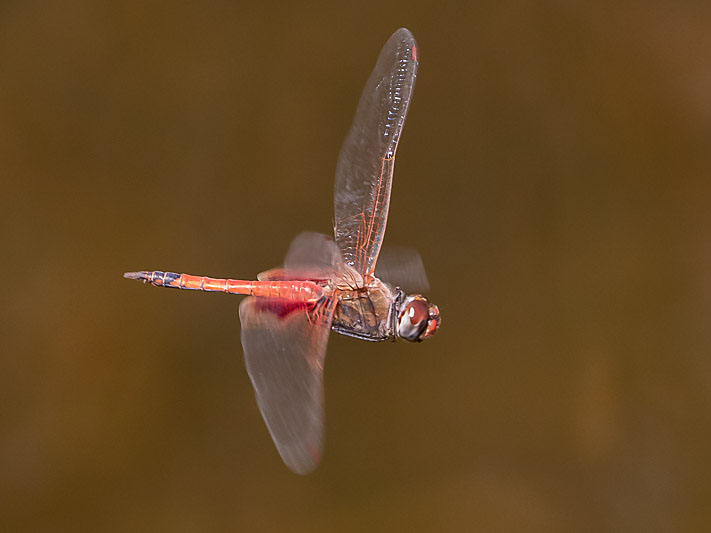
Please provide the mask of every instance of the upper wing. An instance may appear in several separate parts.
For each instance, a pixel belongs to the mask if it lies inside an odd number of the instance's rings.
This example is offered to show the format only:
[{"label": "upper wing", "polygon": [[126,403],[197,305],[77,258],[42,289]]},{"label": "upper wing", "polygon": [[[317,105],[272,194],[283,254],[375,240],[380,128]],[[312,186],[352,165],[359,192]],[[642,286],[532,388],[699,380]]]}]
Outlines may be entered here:
[{"label": "upper wing", "polygon": [[290,245],[284,261],[284,269],[290,272],[299,275],[309,274],[309,278],[329,278],[335,275],[341,264],[340,254],[336,245],[331,237],[327,235],[313,232],[302,232],[294,238]]},{"label": "upper wing", "polygon": [[302,232],[293,239],[285,258],[283,267],[277,267],[261,273],[257,276],[260,281],[268,280],[317,279],[333,279],[341,271],[342,263],[338,249],[332,238],[327,235],[313,232]]},{"label": "upper wing", "polygon": [[352,126],[339,155],[336,172],[334,201],[335,207],[335,239],[344,262],[355,268],[367,281],[373,273],[386,227],[396,149],[407,112],[415,80],[418,63],[416,41],[409,30],[401,28],[392,35],[385,45],[363,91]]},{"label": "upper wing", "polygon": [[299,474],[308,474],[319,464],[323,447],[324,408],[323,367],[335,300],[327,298],[314,305],[309,306],[291,301],[248,297],[240,304],[240,316],[242,327],[242,342],[247,370],[255,390],[258,405],[275,444],[285,464],[293,471]]},{"label": "upper wing", "polygon": [[424,264],[421,257],[417,251],[412,248],[385,245],[380,255],[375,272],[375,275],[380,279],[394,286],[398,286],[409,292],[429,292],[429,284]]}]

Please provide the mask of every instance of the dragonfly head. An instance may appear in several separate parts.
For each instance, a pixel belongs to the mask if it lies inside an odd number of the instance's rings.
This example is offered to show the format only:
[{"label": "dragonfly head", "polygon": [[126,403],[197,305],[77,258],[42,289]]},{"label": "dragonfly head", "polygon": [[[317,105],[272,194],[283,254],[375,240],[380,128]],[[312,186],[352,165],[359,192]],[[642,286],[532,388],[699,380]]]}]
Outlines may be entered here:
[{"label": "dragonfly head", "polygon": [[438,330],[440,323],[440,316],[438,307],[430,302],[421,295],[408,295],[403,302],[398,315],[397,328],[397,332],[398,336],[412,342],[420,342],[432,336]]}]

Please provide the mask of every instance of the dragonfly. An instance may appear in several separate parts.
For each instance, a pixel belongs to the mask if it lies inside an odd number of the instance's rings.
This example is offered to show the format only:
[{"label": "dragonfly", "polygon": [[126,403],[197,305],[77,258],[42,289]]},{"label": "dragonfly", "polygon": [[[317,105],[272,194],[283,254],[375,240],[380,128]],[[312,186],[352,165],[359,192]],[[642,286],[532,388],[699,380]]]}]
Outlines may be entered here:
[{"label": "dragonfly", "polygon": [[282,266],[260,273],[255,280],[224,279],[155,270],[124,273],[124,277],[162,287],[227,293],[248,296],[240,302],[241,338],[247,371],[253,386],[258,406],[277,449],[287,467],[297,474],[309,474],[320,463],[324,442],[324,363],[330,331],[368,341],[403,340],[418,342],[432,337],[441,324],[439,309],[420,294],[406,294],[401,285],[427,290],[428,284],[421,258],[413,251],[403,250],[382,258],[382,266],[376,270],[387,222],[396,152],[412,95],[418,66],[418,51],[415,39],[409,30],[401,27],[387,41],[363,90],[351,128],[339,154],[336,171],[334,201],[334,237],[308,232],[298,235],[291,244]]}]

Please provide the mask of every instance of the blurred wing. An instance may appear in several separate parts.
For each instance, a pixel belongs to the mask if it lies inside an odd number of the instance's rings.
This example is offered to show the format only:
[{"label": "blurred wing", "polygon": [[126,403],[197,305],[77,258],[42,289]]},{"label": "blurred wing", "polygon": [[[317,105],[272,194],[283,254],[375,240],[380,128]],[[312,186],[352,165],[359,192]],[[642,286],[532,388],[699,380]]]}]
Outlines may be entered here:
[{"label": "blurred wing", "polygon": [[314,271],[321,274],[328,274],[332,275],[341,262],[339,251],[335,243],[331,237],[327,235],[313,232],[303,232],[295,237],[291,244],[284,261],[284,269],[291,272],[310,271]]},{"label": "blurred wing", "polygon": [[335,239],[344,262],[352,266],[367,280],[373,273],[386,227],[396,150],[407,112],[415,80],[418,62],[416,42],[409,30],[401,28],[392,35],[385,45],[362,93],[353,123],[339,155],[336,172],[334,201],[335,207]]},{"label": "blurred wing", "polygon": [[425,268],[421,257],[417,251],[411,248],[386,245],[380,254],[375,273],[378,278],[394,286],[398,286],[409,292],[420,292],[424,293],[429,291],[429,284]]},{"label": "blurred wing", "polygon": [[309,307],[297,302],[249,297],[240,304],[240,316],[242,327],[242,342],[247,370],[253,385],[258,405],[275,444],[285,464],[295,473],[306,474],[312,471],[320,461],[323,445],[324,409],[323,368],[335,300],[329,298]]},{"label": "blurred wing", "polygon": [[340,254],[337,247],[332,238],[327,235],[313,232],[303,232],[295,237],[291,244],[284,261],[284,266],[280,268],[274,268],[257,275],[260,281],[285,279],[332,279],[336,274],[341,264]]}]

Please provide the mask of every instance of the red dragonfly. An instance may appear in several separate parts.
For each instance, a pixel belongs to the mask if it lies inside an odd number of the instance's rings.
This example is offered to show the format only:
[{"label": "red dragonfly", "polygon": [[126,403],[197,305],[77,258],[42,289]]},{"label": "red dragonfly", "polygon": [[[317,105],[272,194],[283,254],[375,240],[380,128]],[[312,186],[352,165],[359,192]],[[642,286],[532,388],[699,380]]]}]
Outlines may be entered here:
[{"label": "red dragonfly", "polygon": [[[386,43],[362,94],[353,124],[339,155],[335,183],[335,240],[321,234],[303,233],[292,242],[283,266],[259,274],[256,281],[221,279],[160,271],[129,272],[124,275],[156,286],[247,295],[240,305],[243,347],[247,370],[255,390],[257,402],[270,433],[285,464],[296,473],[307,474],[320,462],[323,446],[324,407],[323,370],[329,331],[365,340],[378,341],[401,338],[410,341],[421,341],[432,336],[440,325],[439,309],[419,294],[407,295],[396,283],[389,283],[389,269],[376,269],[387,221],[396,150],[415,82],[418,61],[416,41],[409,30],[403,28],[396,31]],[[412,252],[398,254],[399,265],[394,271],[401,284],[427,288],[426,277],[419,256]]]}]

